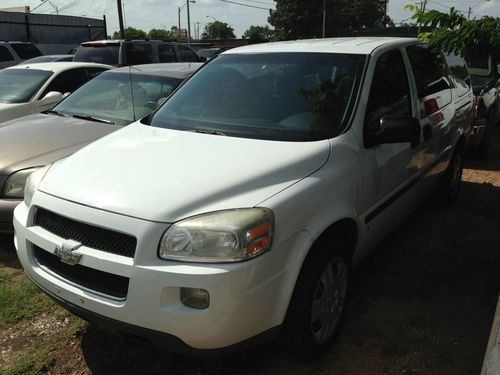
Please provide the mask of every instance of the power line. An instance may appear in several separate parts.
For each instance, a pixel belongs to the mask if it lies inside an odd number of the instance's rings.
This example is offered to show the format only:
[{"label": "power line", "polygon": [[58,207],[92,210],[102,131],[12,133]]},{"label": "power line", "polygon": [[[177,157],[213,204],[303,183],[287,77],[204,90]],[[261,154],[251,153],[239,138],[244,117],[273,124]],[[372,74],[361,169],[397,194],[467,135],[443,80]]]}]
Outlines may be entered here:
[{"label": "power line", "polygon": [[274,6],[274,4],[267,3],[265,2],[254,0],[246,0],[244,1],[255,3],[262,4],[270,6]]},{"label": "power line", "polygon": [[237,2],[226,0],[220,0],[220,1],[229,3],[238,5],[243,6],[254,8],[266,10],[268,10],[271,8],[266,8],[257,6],[249,5]]}]

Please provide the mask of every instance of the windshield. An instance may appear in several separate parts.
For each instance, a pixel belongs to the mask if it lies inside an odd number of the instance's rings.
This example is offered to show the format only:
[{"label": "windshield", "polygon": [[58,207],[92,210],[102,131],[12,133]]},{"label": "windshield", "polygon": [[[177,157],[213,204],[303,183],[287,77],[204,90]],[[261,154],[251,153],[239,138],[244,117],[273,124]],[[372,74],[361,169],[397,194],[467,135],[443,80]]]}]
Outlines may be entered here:
[{"label": "windshield", "polygon": [[31,69],[6,69],[0,71],[0,103],[22,103],[30,101],[35,94],[44,84],[53,73],[50,71]]},{"label": "windshield", "polygon": [[85,115],[107,120],[120,125],[125,125],[152,113],[180,83],[181,79],[162,76],[146,75],[137,73],[132,71],[132,75],[127,72],[117,72],[109,71],[101,74],[81,87],[54,108],[58,112],[70,115]]},{"label": "windshield", "polygon": [[119,65],[119,60],[118,56],[119,52],[119,44],[109,44],[107,43],[99,44],[89,44],[81,45],[76,52],[73,61],[82,62],[92,62],[113,65]]},{"label": "windshield", "polygon": [[196,73],[152,118],[149,125],[180,130],[200,131],[239,137],[289,141],[309,141],[335,137],[340,133],[350,117],[366,57],[362,55],[319,53],[265,53],[261,54],[236,54],[222,55]]}]

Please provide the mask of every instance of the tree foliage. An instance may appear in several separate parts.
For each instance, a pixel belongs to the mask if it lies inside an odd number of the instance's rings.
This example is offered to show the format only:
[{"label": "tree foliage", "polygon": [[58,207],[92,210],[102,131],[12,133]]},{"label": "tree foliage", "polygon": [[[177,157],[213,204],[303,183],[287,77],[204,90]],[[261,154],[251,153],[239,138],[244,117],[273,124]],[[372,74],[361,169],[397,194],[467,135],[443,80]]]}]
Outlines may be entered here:
[{"label": "tree foliage", "polygon": [[[125,38],[128,39],[143,39],[147,38],[147,33],[141,29],[137,29],[133,27],[127,27],[125,30]],[[115,31],[112,36],[113,39],[121,39],[121,36],[119,31]]]},{"label": "tree foliage", "polygon": [[452,7],[448,13],[444,13],[434,10],[423,12],[418,6],[410,5],[406,7],[414,12],[413,19],[424,26],[430,26],[434,31],[420,34],[419,38],[427,42],[431,45],[441,49],[448,53],[452,52],[467,57],[465,58],[470,59],[479,54],[490,54],[495,49],[500,48],[500,18],[495,18],[487,16],[477,19],[469,20],[461,13]]},{"label": "tree foliage", "polygon": [[242,36],[243,39],[248,39],[252,41],[259,42],[268,41],[273,40],[274,31],[267,26],[250,26],[244,33]]},{"label": "tree foliage", "polygon": [[[278,39],[284,40],[291,39],[322,37],[323,13],[323,0],[311,0],[307,1],[299,0],[276,0],[276,9],[271,11],[268,21],[275,28]],[[348,29],[368,28],[380,26],[386,23],[385,12],[386,0],[330,0],[325,2],[326,19],[325,32],[326,36],[332,36],[336,35],[338,31]]]},{"label": "tree foliage", "polygon": [[172,34],[168,31],[164,29],[160,29],[152,28],[147,34],[149,38],[154,39],[172,39]]},{"label": "tree foliage", "polygon": [[234,29],[226,23],[219,21],[209,22],[205,27],[200,39],[208,40],[206,39],[235,39],[236,37],[234,33]]}]

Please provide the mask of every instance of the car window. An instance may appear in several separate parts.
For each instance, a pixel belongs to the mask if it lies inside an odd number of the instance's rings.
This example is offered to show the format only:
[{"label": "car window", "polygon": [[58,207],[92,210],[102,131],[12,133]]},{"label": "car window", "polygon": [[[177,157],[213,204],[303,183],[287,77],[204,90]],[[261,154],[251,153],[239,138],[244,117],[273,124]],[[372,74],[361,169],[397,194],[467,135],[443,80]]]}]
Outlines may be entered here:
[{"label": "car window", "polygon": [[380,56],[376,63],[365,116],[365,126],[371,127],[377,127],[380,118],[385,115],[411,116],[411,93],[406,69],[400,50],[395,50],[389,51]]},{"label": "car window", "polygon": [[22,103],[30,101],[35,94],[45,83],[54,72],[34,69],[5,69],[0,71],[0,102],[5,103]]},{"label": "car window", "polygon": [[117,43],[110,44],[110,43],[102,44],[104,43],[96,43],[94,44],[85,44],[80,46],[77,50],[73,59],[73,61],[86,62],[92,62],[113,65],[118,65],[119,61],[119,44]]},{"label": "car window", "polygon": [[84,83],[90,79],[87,73],[87,68],[76,68],[61,73],[52,80],[39,98],[42,98],[48,93],[52,91],[56,91],[61,93],[72,92],[82,85]]},{"label": "car window", "polygon": [[39,56],[43,55],[42,54],[38,48],[31,44],[27,43],[11,43],[10,45],[11,47],[21,59],[27,59]]},{"label": "car window", "polygon": [[417,89],[418,102],[424,116],[428,116],[444,107],[451,102],[451,79],[448,74],[447,66],[440,51],[433,49],[426,45],[414,45],[406,48]]},{"label": "car window", "polygon": [[0,46],[0,62],[12,61],[14,58],[9,50],[4,46]]},{"label": "car window", "polygon": [[151,119],[151,126],[192,131],[220,132],[226,135],[238,137],[294,141],[307,141],[331,138],[337,136],[348,123],[357,93],[361,76],[366,59],[365,55],[336,54],[331,53],[266,53],[250,55],[240,54],[222,55],[199,71],[179,89]]},{"label": "car window", "polygon": [[127,59],[127,65],[149,64],[153,62],[153,48],[151,44],[147,43],[126,43]]},{"label": "car window", "polygon": [[173,90],[180,84],[181,79],[162,76],[146,75],[134,73],[109,71],[102,74],[81,87],[53,109],[71,114],[79,114],[93,116],[111,121],[120,125],[125,125],[149,114],[155,110],[160,102],[160,99],[168,97]]},{"label": "car window", "polygon": [[468,69],[465,62],[463,58],[454,54],[449,54],[445,56],[449,68],[450,74],[451,79],[454,84],[455,89],[458,95],[461,96],[467,93],[471,86],[470,78]]},{"label": "car window", "polygon": [[168,44],[160,44],[158,46],[159,62],[161,63],[176,62],[177,60],[175,50],[173,46]]},{"label": "car window", "polygon": [[179,52],[180,54],[180,58],[182,62],[198,62],[199,60],[198,56],[189,48],[182,45],[178,45]]},{"label": "car window", "polygon": [[450,88],[450,84],[447,75],[446,65],[440,52],[425,45],[415,45],[407,48],[407,52],[417,88],[417,92],[419,99],[428,96]]}]

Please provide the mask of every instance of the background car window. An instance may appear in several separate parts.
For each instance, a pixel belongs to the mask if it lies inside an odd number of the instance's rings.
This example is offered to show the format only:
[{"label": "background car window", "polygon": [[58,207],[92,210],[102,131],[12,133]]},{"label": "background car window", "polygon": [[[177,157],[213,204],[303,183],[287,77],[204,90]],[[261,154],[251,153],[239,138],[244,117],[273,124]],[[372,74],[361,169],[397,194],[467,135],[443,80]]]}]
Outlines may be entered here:
[{"label": "background car window", "polygon": [[426,45],[415,45],[406,48],[417,89],[417,93],[419,101],[419,107],[423,117],[428,116],[442,109],[452,101],[451,90],[452,85],[447,66],[440,51],[435,50]]},{"label": "background car window", "polygon": [[53,109],[71,114],[79,114],[92,116],[108,120],[120,125],[125,125],[149,114],[156,109],[161,98],[168,97],[174,88],[178,86],[181,80],[176,78],[148,75],[109,71],[90,81],[77,90]]},{"label": "background car window", "polygon": [[465,62],[463,58],[454,54],[450,54],[445,56],[446,61],[448,65],[452,81],[459,96],[461,96],[467,93],[471,85],[469,73],[468,69]]},{"label": "background car window", "polygon": [[51,81],[40,97],[40,99],[44,97],[47,93],[52,91],[56,91],[61,93],[72,92],[90,79],[87,73],[87,68],[78,68],[76,69],[69,70],[61,73]]},{"label": "background car window", "polygon": [[446,64],[443,59],[440,51],[434,50],[425,45],[417,45],[406,48],[417,87],[417,94],[420,99],[450,88]]},{"label": "background car window", "polygon": [[25,43],[11,43],[10,45],[11,47],[21,59],[27,59],[39,56],[43,55],[42,54],[38,48],[31,44]]},{"label": "background car window", "polygon": [[400,50],[392,50],[381,55],[376,64],[369,97],[365,119],[365,125],[372,127],[377,127],[380,118],[385,115],[411,116],[411,95],[407,73]]},{"label": "background car window", "polygon": [[199,60],[198,56],[190,49],[187,47],[180,45],[178,45],[178,47],[182,63],[183,62],[198,62]]},{"label": "background car window", "polygon": [[168,44],[161,44],[159,45],[158,46],[158,50],[160,64],[161,63],[176,62],[177,60],[175,50],[173,46]]},{"label": "background car window", "polygon": [[148,64],[153,62],[153,48],[151,44],[141,43],[126,43],[127,59],[127,64],[129,65]]},{"label": "background car window", "polygon": [[0,62],[10,61],[14,60],[14,58],[9,50],[4,46],[0,46]]},{"label": "background car window", "polygon": [[0,102],[7,103],[22,103],[30,101],[35,94],[49,78],[54,72],[34,69],[6,69],[0,71]]},{"label": "background car window", "polygon": [[119,50],[120,46],[118,43],[110,44],[112,43],[101,44],[103,43],[97,44],[84,45],[81,45],[77,50],[75,55],[73,61],[86,62],[91,62],[107,64],[112,65],[118,65],[119,61]]}]

